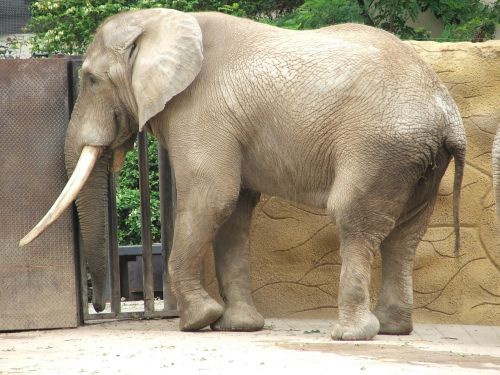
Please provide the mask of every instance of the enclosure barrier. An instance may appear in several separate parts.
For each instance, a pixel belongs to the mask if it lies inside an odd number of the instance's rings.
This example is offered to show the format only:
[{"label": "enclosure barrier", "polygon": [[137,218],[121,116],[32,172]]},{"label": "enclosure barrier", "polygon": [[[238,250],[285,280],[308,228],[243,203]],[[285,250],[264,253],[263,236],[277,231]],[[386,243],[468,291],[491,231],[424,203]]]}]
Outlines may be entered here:
[{"label": "enclosure barrier", "polygon": [[67,178],[63,155],[64,139],[70,111],[70,101],[71,73],[68,59],[0,59],[0,279],[0,331],[63,328],[75,327],[81,323],[77,253],[77,234],[72,210],[68,210],[41,236],[27,246],[19,249],[19,241],[47,211],[66,184]]},{"label": "enclosure barrier", "polygon": [[[163,296],[164,305],[162,310],[155,311],[153,281],[152,242],[151,227],[151,215],[149,181],[149,170],[147,140],[147,132],[140,132],[137,141],[139,157],[139,179],[141,202],[141,228],[142,250],[144,311],[134,312],[123,312],[121,306],[120,270],[117,223],[115,176],[111,172],[108,187],[108,226],[107,230],[108,238],[111,302],[111,312],[93,313],[89,312],[86,263],[85,256],[81,251],[79,260],[80,268],[81,300],[83,321],[107,319],[116,319],[174,317],[178,317],[177,303],[169,282],[168,267],[168,260],[173,239],[175,203],[175,180],[170,165],[167,151],[158,144],[161,232]],[[82,63],[81,58],[71,59],[70,68],[70,110],[75,105],[78,89],[78,71]]]}]

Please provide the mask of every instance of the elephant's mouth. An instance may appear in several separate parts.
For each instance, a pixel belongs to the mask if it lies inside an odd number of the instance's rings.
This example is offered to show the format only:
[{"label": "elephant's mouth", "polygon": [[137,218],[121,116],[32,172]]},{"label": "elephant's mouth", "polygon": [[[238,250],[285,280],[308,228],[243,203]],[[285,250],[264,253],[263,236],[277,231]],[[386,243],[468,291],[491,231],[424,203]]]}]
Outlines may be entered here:
[{"label": "elephant's mouth", "polygon": [[103,152],[103,147],[93,146],[84,146],[81,153],[77,164],[72,175],[68,181],[65,187],[53,205],[47,213],[33,229],[20,241],[19,246],[24,246],[28,244],[40,235],[44,231],[55,221],[59,218],[64,211],[70,206],[75,199],[90,175],[94,167],[96,162]]},{"label": "elephant's mouth", "polygon": [[132,131],[132,135],[127,135],[124,141],[118,142],[119,146],[112,148],[113,155],[112,168],[112,172],[119,172],[123,167],[125,160],[126,153],[132,149],[133,149],[135,141],[137,137],[137,133]]}]

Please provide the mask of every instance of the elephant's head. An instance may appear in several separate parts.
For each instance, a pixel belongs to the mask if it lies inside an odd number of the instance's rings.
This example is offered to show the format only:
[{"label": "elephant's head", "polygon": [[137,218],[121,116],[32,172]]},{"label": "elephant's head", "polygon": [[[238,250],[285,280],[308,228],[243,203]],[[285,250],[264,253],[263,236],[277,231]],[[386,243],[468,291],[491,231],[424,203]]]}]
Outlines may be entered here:
[{"label": "elephant's head", "polygon": [[194,17],[177,11],[164,9],[151,9],[128,12],[114,16],[105,21],[97,31],[93,42],[88,49],[82,68],[80,91],[67,131],[65,146],[66,164],[70,178],[67,185],[54,205],[36,227],[20,242],[21,246],[30,242],[40,234],[76,199],[83,245],[94,287],[93,302],[96,311],[103,311],[105,304],[103,294],[106,277],[107,254],[104,237],[105,219],[107,207],[107,184],[109,169],[120,169],[125,152],[132,147],[137,132],[142,130],[147,121],[161,111],[169,100],[189,86],[201,69],[202,58],[202,37],[200,28]]}]

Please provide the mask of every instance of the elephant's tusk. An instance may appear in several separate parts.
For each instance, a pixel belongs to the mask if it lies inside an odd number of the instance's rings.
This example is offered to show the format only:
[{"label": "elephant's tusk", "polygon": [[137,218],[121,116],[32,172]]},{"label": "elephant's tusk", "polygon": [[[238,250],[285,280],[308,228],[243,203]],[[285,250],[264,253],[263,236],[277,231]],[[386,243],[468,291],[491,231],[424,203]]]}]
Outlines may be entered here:
[{"label": "elephant's tusk", "polygon": [[35,227],[20,241],[19,246],[21,247],[26,245],[32,241],[37,237],[45,230],[56,220],[61,216],[65,209],[69,207],[76,198],[79,192],[88,178],[97,160],[102,152],[102,148],[94,146],[85,146],[82,150],[78,162],[72,175],[61,193],[53,205],[47,213]]}]

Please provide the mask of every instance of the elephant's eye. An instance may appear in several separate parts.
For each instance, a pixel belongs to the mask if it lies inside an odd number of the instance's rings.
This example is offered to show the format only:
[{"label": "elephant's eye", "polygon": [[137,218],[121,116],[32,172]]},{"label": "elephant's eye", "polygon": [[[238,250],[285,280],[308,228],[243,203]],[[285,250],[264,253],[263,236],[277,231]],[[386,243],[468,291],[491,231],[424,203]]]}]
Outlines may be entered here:
[{"label": "elephant's eye", "polygon": [[95,76],[91,74],[89,74],[88,77],[89,81],[92,86],[96,84],[97,82],[97,80]]},{"label": "elephant's eye", "polygon": [[133,43],[130,49],[129,58],[129,60],[132,56],[136,48],[136,43]]}]

